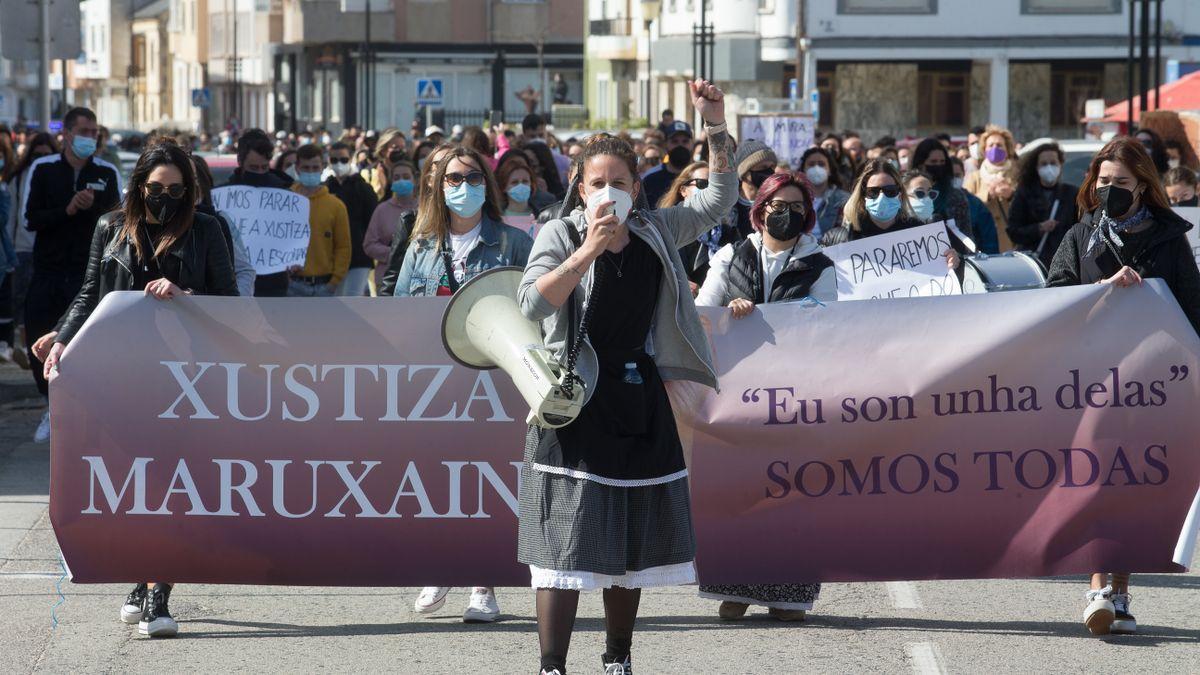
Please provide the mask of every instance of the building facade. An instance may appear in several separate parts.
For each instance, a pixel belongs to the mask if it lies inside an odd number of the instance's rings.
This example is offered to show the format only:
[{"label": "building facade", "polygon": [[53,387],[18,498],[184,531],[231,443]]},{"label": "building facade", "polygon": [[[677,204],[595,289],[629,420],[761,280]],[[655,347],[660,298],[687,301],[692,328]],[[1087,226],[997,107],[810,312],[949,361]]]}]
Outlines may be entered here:
[{"label": "building facade", "polygon": [[252,127],[269,128],[274,127],[274,109],[272,55],[283,37],[284,2],[280,0],[207,0],[207,72],[206,83],[211,94],[211,107],[207,109],[207,128],[211,131],[224,128],[241,129]]},{"label": "building facade", "polygon": [[[1124,0],[733,0],[707,0],[707,20],[715,30],[710,73],[731,95],[732,112],[745,110],[751,97],[765,110],[789,105],[790,81],[800,71],[799,81],[820,92],[816,113],[822,128],[855,128],[868,139],[884,135],[923,135],[936,130],[961,133],[969,126],[992,122],[1010,127],[1019,138],[1080,136],[1084,100],[1103,97],[1111,104],[1125,98],[1130,2]],[[662,108],[687,109],[686,81],[696,75],[692,32],[700,17],[700,0],[588,0],[589,105],[598,119],[656,118]],[[1200,4],[1192,0],[1163,0],[1163,71],[1185,73],[1200,62]],[[797,65],[797,36],[810,48]],[[807,109],[809,97],[799,86],[798,105]]]},{"label": "building facade", "polygon": [[[510,121],[522,117],[528,109],[552,111],[556,77],[567,85],[560,99],[582,104],[583,8],[580,0],[299,0],[283,0],[283,38],[274,55],[275,128],[297,130],[310,126],[339,129],[352,124],[377,128],[397,126],[407,129],[414,119],[429,119],[440,124],[481,124],[490,110]],[[441,105],[421,106],[417,85],[433,80],[441,83]],[[369,30],[370,52],[364,50]]]}]

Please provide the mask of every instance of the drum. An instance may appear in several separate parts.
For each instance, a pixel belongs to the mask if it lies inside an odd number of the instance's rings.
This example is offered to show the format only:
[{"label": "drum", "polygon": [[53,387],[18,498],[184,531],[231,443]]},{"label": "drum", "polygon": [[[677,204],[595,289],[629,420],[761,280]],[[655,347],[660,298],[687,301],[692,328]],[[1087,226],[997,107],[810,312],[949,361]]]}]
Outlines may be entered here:
[{"label": "drum", "polygon": [[1047,274],[1045,268],[1039,259],[1030,253],[1019,251],[1013,251],[1000,254],[979,254],[964,258],[963,294],[969,294],[1033,289],[1045,287]]}]

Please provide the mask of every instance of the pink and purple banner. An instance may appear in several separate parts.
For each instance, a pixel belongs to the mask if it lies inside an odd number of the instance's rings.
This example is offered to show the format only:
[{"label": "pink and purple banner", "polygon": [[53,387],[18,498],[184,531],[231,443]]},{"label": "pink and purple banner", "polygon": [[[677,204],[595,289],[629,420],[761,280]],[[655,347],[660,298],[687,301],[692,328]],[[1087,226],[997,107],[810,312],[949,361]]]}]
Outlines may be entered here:
[{"label": "pink and purple banner", "polygon": [[[704,310],[722,392],[677,382],[671,392],[690,462],[700,578],[707,583],[1022,577],[1109,570],[1182,571],[1191,553],[1199,473],[1200,341],[1165,288],[1153,282],[1137,289],[1079,288],[868,302],[767,306],[736,322],[724,310]],[[188,297],[165,303],[121,292],[107,297],[67,352],[51,390],[53,417],[51,518],[66,561],[77,583],[164,578],[180,582],[395,586],[527,585],[529,572],[516,562],[516,509],[526,407],[503,372],[465,370],[444,353],[439,332],[444,298],[260,300]]]}]

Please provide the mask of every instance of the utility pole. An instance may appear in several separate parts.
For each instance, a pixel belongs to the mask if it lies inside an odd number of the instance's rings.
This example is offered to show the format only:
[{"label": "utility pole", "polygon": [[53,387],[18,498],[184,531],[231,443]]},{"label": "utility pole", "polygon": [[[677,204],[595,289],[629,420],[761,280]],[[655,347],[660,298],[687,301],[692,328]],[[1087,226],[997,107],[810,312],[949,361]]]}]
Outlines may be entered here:
[{"label": "utility pole", "polygon": [[1155,6],[1154,60],[1154,109],[1157,110],[1159,106],[1162,67],[1161,63],[1162,31],[1162,0],[1154,0]]},{"label": "utility pole", "polygon": [[1135,89],[1134,84],[1134,71],[1135,37],[1136,33],[1135,24],[1135,17],[1138,0],[1129,0],[1129,29],[1128,54],[1126,66],[1127,84],[1127,133],[1133,133],[1134,115],[1134,105],[1133,98]]},{"label": "utility pole", "polygon": [[[797,50],[795,65],[797,88],[797,98],[801,99],[810,100],[809,93],[811,89],[815,88],[815,83],[809,81],[810,44],[806,34],[806,0],[797,0],[796,44]],[[817,111],[811,110],[809,112],[816,115]]]},{"label": "utility pole", "polygon": [[364,64],[363,100],[364,104],[362,118],[364,132],[372,126],[372,94],[371,90],[374,70],[372,60],[371,29],[371,6],[372,0],[364,0],[365,20],[365,38],[363,54]]},{"label": "utility pole", "polygon": [[1149,0],[1142,0],[1142,9],[1140,17],[1140,31],[1141,37],[1140,50],[1139,79],[1141,95],[1140,100],[1140,112],[1145,113],[1148,108],[1148,92],[1150,81],[1149,73],[1150,63],[1149,45],[1150,21]]},{"label": "utility pole", "polygon": [[49,80],[51,67],[50,48],[50,0],[40,0],[40,44],[39,101],[41,122],[44,129],[50,131],[51,107],[51,101]]}]

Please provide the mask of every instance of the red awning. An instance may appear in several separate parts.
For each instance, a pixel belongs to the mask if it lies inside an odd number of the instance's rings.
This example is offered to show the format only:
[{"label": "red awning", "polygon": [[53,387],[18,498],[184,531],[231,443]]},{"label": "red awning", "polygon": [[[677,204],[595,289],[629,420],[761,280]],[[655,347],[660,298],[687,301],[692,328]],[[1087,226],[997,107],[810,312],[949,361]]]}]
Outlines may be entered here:
[{"label": "red awning", "polygon": [[[1159,89],[1157,110],[1200,110],[1200,70],[1189,74],[1175,81],[1162,85]],[[1106,109],[1103,121],[1112,122],[1126,122],[1128,113],[1128,99]],[[1140,120],[1140,105],[1141,95],[1133,98],[1134,116],[1134,122]],[[1150,110],[1154,109],[1155,98],[1152,92],[1147,100]]]}]

